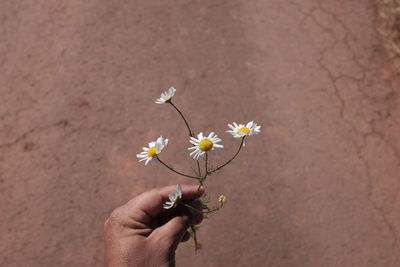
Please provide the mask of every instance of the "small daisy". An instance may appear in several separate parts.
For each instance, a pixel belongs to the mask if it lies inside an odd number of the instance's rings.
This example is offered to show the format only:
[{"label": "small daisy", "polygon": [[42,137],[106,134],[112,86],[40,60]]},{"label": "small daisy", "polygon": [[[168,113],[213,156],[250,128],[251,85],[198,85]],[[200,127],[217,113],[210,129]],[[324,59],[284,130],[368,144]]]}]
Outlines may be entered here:
[{"label": "small daisy", "polygon": [[188,148],[188,150],[195,150],[190,153],[190,156],[194,155],[194,159],[199,159],[199,157],[204,155],[207,151],[212,150],[216,147],[217,148],[223,148],[223,145],[217,144],[217,143],[221,141],[214,132],[212,132],[207,136],[209,137],[204,137],[202,132],[201,132],[197,135],[197,139],[193,137],[190,137],[190,141],[194,146]]},{"label": "small daisy", "polygon": [[177,90],[173,87],[172,87],[168,89],[169,90],[164,92],[160,95],[162,96],[156,100],[155,103],[160,104],[162,104],[170,102],[176,91]]},{"label": "small daisy", "polygon": [[143,151],[139,154],[135,155],[138,157],[136,158],[140,158],[139,162],[144,161],[145,161],[145,165],[146,165],[159,154],[168,143],[168,139],[164,139],[161,135],[156,141],[150,142],[148,147],[143,147]]},{"label": "small daisy", "polygon": [[166,209],[170,209],[175,207],[178,205],[182,198],[182,194],[181,187],[179,184],[176,187],[176,191],[168,194],[169,200],[170,201],[166,201],[163,205],[163,208]]},{"label": "small daisy", "polygon": [[[239,138],[251,135],[255,135],[261,132],[260,131],[261,126],[259,126],[255,123],[252,121],[245,125],[243,124],[238,124],[235,122],[234,121],[232,126],[232,124],[228,124],[228,127],[232,130],[225,131],[228,133],[233,134],[231,135],[235,138]],[[242,144],[245,145],[245,143]]]}]

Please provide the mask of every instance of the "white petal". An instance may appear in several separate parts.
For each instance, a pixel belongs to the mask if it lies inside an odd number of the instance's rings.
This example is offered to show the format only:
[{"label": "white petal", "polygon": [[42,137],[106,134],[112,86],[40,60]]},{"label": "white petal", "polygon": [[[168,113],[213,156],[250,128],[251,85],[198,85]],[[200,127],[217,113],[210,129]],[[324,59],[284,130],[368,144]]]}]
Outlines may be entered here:
[{"label": "white petal", "polygon": [[178,184],[176,188],[176,192],[177,192],[179,197],[181,198],[182,196],[182,192],[180,184]]},{"label": "white petal", "polygon": [[165,146],[168,141],[168,139],[165,139],[161,136],[157,139],[156,144],[156,154],[159,154]]},{"label": "white petal", "polygon": [[152,159],[152,157],[148,157],[145,163],[146,166]]},{"label": "white petal", "polygon": [[160,153],[162,149],[162,145],[158,142],[157,141],[155,146],[156,152],[156,154],[159,154]]},{"label": "white petal", "polygon": [[175,192],[170,192],[168,195],[168,197],[170,201],[174,201],[175,197]]},{"label": "white petal", "polygon": [[229,124],[228,123],[228,127],[232,129],[230,130],[235,130],[236,129],[233,125]]},{"label": "white petal", "polygon": [[163,203],[163,208],[166,209],[170,209],[174,206],[173,205],[172,203],[165,203],[164,205]]},{"label": "white petal", "polygon": [[246,124],[247,129],[248,128],[251,129],[253,125],[254,122],[252,121]]}]

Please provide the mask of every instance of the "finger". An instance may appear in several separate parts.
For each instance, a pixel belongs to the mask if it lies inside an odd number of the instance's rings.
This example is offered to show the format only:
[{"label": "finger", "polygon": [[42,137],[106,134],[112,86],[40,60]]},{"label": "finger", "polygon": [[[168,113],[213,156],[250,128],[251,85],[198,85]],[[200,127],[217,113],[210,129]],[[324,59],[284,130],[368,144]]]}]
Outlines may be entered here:
[{"label": "finger", "polygon": [[178,245],[185,237],[186,234],[189,227],[200,223],[203,218],[201,210],[203,206],[202,202],[198,200],[194,200],[186,202],[187,206],[180,205],[174,209],[169,213],[166,221],[162,225],[157,228],[149,235],[149,239],[159,243],[161,242],[166,247],[172,248],[174,250]]},{"label": "finger", "polygon": [[[169,215],[173,215],[170,217],[160,226],[151,233],[149,237],[150,239],[157,240],[164,243],[166,247],[176,247],[185,235],[189,227],[198,224],[202,221],[203,217],[201,212],[203,204],[198,200],[194,200],[186,203],[189,206],[179,206],[172,211]],[[190,206],[191,208],[187,207]]]},{"label": "finger", "polygon": [[189,240],[191,236],[189,232],[186,231],[186,232],[180,241],[181,242],[185,242]]},{"label": "finger", "polygon": [[[158,188],[148,191],[139,195],[130,201],[126,204],[127,212],[131,211],[133,212],[138,209],[142,210],[145,213],[151,217],[157,217],[163,214],[167,211],[162,206],[163,203],[168,200],[168,194],[176,190],[176,185],[172,185],[166,187]],[[198,195],[202,195],[204,193],[204,189],[201,187],[198,191],[198,186],[194,185],[182,185],[182,197],[184,201],[190,201],[195,199]]]},{"label": "finger", "polygon": [[192,223],[193,219],[192,215],[184,215],[182,216],[175,216],[164,225],[156,229],[150,234],[149,239],[163,244],[163,246],[170,248],[173,250],[175,250],[179,243],[183,238],[188,229]]}]

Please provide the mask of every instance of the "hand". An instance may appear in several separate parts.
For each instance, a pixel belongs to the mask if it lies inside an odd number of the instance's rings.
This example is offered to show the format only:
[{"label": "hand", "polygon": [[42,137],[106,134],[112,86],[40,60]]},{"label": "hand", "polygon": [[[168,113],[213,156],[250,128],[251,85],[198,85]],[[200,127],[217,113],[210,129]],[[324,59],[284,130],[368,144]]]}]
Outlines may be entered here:
[{"label": "hand", "polygon": [[[105,223],[104,227],[105,235],[105,258],[107,267],[120,267],[175,266],[175,252],[180,242],[189,240],[190,236],[187,230],[191,225],[199,224],[202,220],[202,215],[181,205],[171,210],[167,210],[162,207],[163,203],[168,200],[168,193],[175,191],[175,186],[168,186],[166,187],[154,189],[141,194],[131,200],[126,204],[114,210]],[[189,204],[197,209],[201,209],[201,203],[198,201],[193,201],[197,195],[197,186],[182,185],[182,198],[184,202]],[[199,193],[203,194],[202,188]]]}]

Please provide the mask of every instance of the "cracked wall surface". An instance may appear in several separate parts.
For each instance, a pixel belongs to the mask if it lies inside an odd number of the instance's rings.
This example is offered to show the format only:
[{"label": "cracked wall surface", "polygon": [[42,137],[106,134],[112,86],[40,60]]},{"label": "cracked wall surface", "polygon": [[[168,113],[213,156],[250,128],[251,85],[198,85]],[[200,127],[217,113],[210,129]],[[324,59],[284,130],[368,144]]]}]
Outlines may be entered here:
[{"label": "cracked wall surface", "polygon": [[226,149],[215,154],[215,161],[222,161],[235,151],[236,142],[225,133],[227,123],[254,120],[263,126],[261,134],[249,140],[246,148],[233,165],[210,179],[206,189],[214,199],[222,192],[230,200],[223,210],[205,222],[198,236],[204,248],[195,255],[193,249],[182,245],[177,252],[177,266],[359,266],[400,266],[400,232],[400,91],[398,73],[388,59],[376,29],[376,10],[372,0],[349,0],[185,1],[69,0],[17,0],[0,2],[0,215],[0,266],[101,266],[103,257],[103,223],[112,210],[144,190],[164,185],[191,182],[175,176],[160,166],[145,167],[137,162],[135,156],[145,142],[162,134],[171,140],[164,156],[175,168],[189,172],[193,162],[187,155],[186,129],[172,109],[152,103],[159,93],[173,84],[178,90],[175,102],[188,116],[195,131],[214,131],[221,136]]}]

